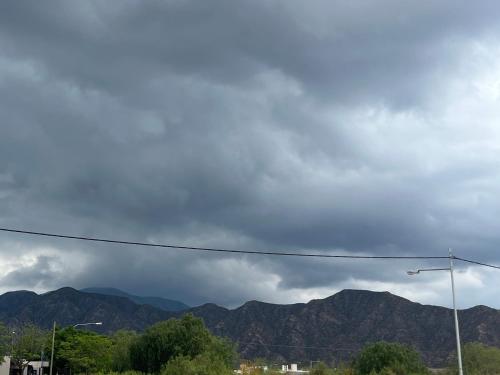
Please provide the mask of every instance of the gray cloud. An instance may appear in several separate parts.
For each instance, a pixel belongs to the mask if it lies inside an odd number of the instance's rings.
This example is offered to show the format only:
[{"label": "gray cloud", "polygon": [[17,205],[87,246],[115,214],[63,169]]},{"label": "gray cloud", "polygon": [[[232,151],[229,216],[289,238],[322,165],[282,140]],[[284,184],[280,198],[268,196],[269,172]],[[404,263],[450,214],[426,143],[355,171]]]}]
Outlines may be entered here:
[{"label": "gray cloud", "polygon": [[58,279],[60,268],[57,258],[46,255],[38,255],[31,264],[23,265],[16,265],[15,269],[7,273],[1,280],[3,287],[20,288],[45,288],[53,286],[53,282]]},{"label": "gray cloud", "polygon": [[[500,7],[489,1],[481,7],[466,3],[413,4],[369,2],[357,5],[317,1],[306,6],[301,2],[128,2],[118,4],[56,2],[57,14],[43,4],[13,2],[0,4],[0,221],[1,226],[134,240],[233,248],[344,252],[348,253],[444,255],[450,245],[462,255],[500,262],[495,251],[500,238],[496,219],[498,175],[497,87],[489,83],[498,81],[498,18]],[[428,301],[403,274],[409,264],[328,262],[189,254],[28,238],[2,234],[0,256],[13,269],[3,276],[4,286],[44,289],[70,284],[79,287],[97,285],[121,287],[136,293],[164,295],[194,304],[209,301],[233,305],[250,298],[277,301],[313,298],[345,286],[372,283]],[[475,278],[463,271],[468,303],[476,302]],[[12,244],[25,259],[24,265],[16,264]],[[54,264],[67,265],[71,271],[61,272]]]},{"label": "gray cloud", "polygon": [[494,2],[487,2],[481,7],[465,3],[458,7],[452,3],[428,4],[403,4],[397,1],[369,2],[361,6],[343,3],[319,2],[305,7],[302,2],[234,2],[223,0],[208,4],[192,1],[150,2],[146,4],[131,2],[111,6],[93,3],[77,6],[57,1],[60,12],[56,16],[42,4],[32,5],[9,3],[2,6],[3,43],[10,54],[27,59],[35,58],[45,69],[79,85],[110,91],[121,96],[131,89],[144,89],[157,79],[173,74],[230,85],[241,85],[251,81],[264,70],[276,70],[295,79],[309,92],[319,94],[329,101],[372,102],[378,101],[406,106],[425,99],[427,86],[439,83],[444,70],[452,68],[463,41],[496,30],[498,7]]}]

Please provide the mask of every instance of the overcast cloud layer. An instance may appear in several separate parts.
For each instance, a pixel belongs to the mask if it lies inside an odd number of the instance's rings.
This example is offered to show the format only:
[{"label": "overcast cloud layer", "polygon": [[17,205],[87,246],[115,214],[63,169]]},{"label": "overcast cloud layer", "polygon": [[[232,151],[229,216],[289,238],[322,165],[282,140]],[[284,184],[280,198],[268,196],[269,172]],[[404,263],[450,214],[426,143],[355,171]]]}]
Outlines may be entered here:
[{"label": "overcast cloud layer", "polygon": [[[226,248],[387,255],[446,255],[449,246],[460,256],[500,264],[500,195],[500,6],[495,2],[305,1],[173,1],[68,2],[9,1],[0,3],[0,227],[129,240]],[[62,287],[112,286],[142,295],[160,295],[193,304],[213,302],[232,307],[252,298],[273,302],[299,302],[330,295],[344,288],[387,290],[420,302],[450,305],[448,274],[407,277],[405,270],[430,265],[445,266],[447,262],[334,261],[210,254],[54,240],[0,233],[0,290],[29,289],[44,291]],[[461,307],[484,304],[499,308],[500,271],[460,265],[457,283]]]}]

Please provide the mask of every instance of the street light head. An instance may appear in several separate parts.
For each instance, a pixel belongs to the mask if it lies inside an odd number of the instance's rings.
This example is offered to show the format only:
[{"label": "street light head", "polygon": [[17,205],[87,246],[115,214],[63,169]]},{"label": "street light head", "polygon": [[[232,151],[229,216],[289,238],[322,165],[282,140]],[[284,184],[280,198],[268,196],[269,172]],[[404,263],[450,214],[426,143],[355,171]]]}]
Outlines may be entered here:
[{"label": "street light head", "polygon": [[419,271],[407,271],[407,273],[410,277],[411,276],[419,274]]},{"label": "street light head", "polygon": [[79,326],[83,326],[96,325],[101,325],[104,323],[100,322],[89,322],[87,323],[79,323],[72,326],[75,328]]}]

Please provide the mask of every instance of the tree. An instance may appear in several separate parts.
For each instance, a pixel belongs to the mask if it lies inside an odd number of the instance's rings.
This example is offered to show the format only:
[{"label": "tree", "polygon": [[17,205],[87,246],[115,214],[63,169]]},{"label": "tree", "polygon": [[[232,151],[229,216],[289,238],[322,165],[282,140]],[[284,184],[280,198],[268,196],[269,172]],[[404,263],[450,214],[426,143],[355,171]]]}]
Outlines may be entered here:
[{"label": "tree", "polygon": [[318,364],[314,366],[310,372],[310,375],[353,375],[352,368],[342,363],[338,364],[335,368],[328,367],[325,363],[321,362],[318,363]]},{"label": "tree", "polygon": [[429,372],[421,360],[418,353],[412,348],[408,346],[395,343],[380,342],[369,345],[364,348],[355,361],[354,366],[355,373],[358,375],[371,375],[376,374],[393,375],[428,374]]},{"label": "tree", "polygon": [[325,363],[321,362],[314,366],[314,368],[310,371],[310,375],[334,375],[335,373],[332,369],[328,368],[328,367]]},{"label": "tree", "polygon": [[[492,375],[500,373],[500,349],[488,346],[481,343],[469,343],[463,346],[463,362],[464,372],[469,375]],[[458,371],[455,363],[449,370],[449,374],[458,374]]]},{"label": "tree", "polygon": [[9,333],[8,329],[7,328],[4,324],[0,322],[0,364],[4,361],[4,357],[11,351],[11,347],[12,337]]},{"label": "tree", "polygon": [[109,338],[87,330],[78,330],[72,327],[61,329],[56,333],[55,360],[57,368],[69,368],[74,372],[87,372],[105,371],[111,369],[111,356],[112,342]]},{"label": "tree", "polygon": [[132,369],[132,366],[130,354],[131,347],[134,341],[138,339],[138,335],[135,331],[119,330],[111,337],[113,344],[111,351],[111,367],[114,371],[123,372]]},{"label": "tree", "polygon": [[27,324],[14,330],[12,334],[11,351],[11,362],[13,366],[21,370],[21,374],[30,361],[36,360],[40,360],[41,356],[41,352],[45,350],[49,341],[49,333],[46,331],[32,324]]},{"label": "tree", "polygon": [[212,335],[205,327],[201,319],[193,317],[190,313],[179,319],[172,319],[157,323],[146,330],[145,333],[132,343],[130,350],[132,365],[133,369],[148,373],[156,373],[160,372],[161,368],[174,358],[179,357],[179,366],[186,361],[185,357],[192,360],[201,354],[207,352],[213,358],[220,359],[221,362],[231,366],[234,359],[234,349],[228,341],[220,339]]}]

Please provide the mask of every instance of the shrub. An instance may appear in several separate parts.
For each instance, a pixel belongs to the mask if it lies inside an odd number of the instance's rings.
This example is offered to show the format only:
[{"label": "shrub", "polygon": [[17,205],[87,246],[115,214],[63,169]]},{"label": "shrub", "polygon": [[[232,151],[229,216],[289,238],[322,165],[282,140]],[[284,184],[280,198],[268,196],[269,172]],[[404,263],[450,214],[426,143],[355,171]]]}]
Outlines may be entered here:
[{"label": "shrub", "polygon": [[310,375],[333,375],[335,374],[333,370],[327,367],[327,365],[322,362],[320,362],[310,371]]},{"label": "shrub", "polygon": [[217,356],[214,357],[212,353],[207,352],[199,355],[192,359],[186,356],[178,356],[170,360],[160,373],[163,375],[232,375],[233,373],[232,369]]},{"label": "shrub", "polygon": [[[500,349],[488,346],[481,343],[469,343],[463,346],[463,362],[464,372],[469,375],[493,375],[500,374]],[[455,361],[448,371],[449,374],[458,374],[456,362]]]},{"label": "shrub", "polygon": [[393,375],[428,374],[429,372],[421,361],[418,353],[412,348],[408,346],[395,343],[380,342],[369,345],[364,348],[355,361],[354,366],[355,373],[358,375]]}]

